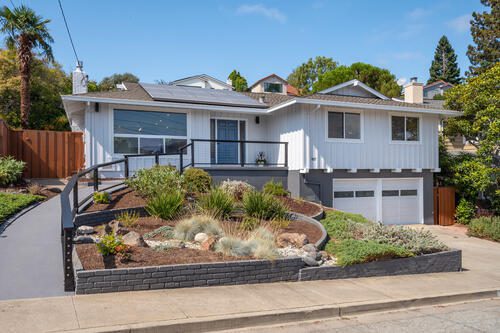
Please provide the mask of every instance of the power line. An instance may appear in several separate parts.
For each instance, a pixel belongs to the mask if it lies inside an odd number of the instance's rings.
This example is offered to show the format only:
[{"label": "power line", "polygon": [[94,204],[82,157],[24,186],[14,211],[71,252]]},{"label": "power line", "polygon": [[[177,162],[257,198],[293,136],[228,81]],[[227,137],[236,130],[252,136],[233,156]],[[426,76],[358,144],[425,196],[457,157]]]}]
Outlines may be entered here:
[{"label": "power line", "polygon": [[65,25],[70,41],[75,57],[77,61],[77,64],[80,65],[79,57],[78,57],[73,41],[68,25],[63,8],[60,0],[58,0],[59,5],[61,12]]}]

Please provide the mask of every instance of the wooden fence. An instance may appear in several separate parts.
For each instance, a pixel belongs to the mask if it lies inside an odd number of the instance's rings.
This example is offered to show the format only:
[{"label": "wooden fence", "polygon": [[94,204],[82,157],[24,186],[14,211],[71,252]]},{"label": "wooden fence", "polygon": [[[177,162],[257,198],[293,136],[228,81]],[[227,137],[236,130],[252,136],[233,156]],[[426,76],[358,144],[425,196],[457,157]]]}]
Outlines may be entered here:
[{"label": "wooden fence", "polygon": [[9,128],[4,122],[0,120],[0,156],[11,156],[18,160],[21,160],[27,163],[24,175],[25,178],[64,178],[70,176],[84,167],[83,136],[81,132],[67,132],[36,130],[14,130]]},{"label": "wooden fence", "polygon": [[445,226],[452,225],[454,224],[455,206],[455,188],[451,187],[434,187],[434,224]]}]

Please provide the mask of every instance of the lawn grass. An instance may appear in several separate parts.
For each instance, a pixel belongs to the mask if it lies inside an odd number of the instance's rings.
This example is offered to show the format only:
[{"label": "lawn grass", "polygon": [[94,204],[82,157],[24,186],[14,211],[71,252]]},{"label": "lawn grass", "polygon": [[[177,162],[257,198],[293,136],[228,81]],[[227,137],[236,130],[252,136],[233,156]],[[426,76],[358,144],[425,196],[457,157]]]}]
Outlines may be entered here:
[{"label": "lawn grass", "polygon": [[494,241],[500,242],[500,217],[496,216],[494,217],[482,217],[474,219],[471,221],[468,227],[468,235],[477,237],[490,239]]},{"label": "lawn grass", "polygon": [[37,201],[40,201],[44,199],[42,196],[40,196],[29,194],[20,194],[4,193],[0,193],[0,224],[4,222],[8,217],[14,214],[22,209],[27,206]]}]

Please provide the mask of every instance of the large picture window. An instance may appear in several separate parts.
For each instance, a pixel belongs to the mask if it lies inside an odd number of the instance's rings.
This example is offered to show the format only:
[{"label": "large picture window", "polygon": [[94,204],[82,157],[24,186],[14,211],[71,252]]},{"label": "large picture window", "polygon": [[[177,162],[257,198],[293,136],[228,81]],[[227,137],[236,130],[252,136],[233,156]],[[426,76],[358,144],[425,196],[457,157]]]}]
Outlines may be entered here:
[{"label": "large picture window", "polygon": [[419,118],[417,117],[395,116],[391,116],[391,135],[393,141],[419,141]]},{"label": "large picture window", "polygon": [[361,139],[361,116],[359,113],[337,112],[328,112],[328,139],[353,139],[357,140]]},{"label": "large picture window", "polygon": [[183,113],[157,112],[126,110],[121,110],[115,109],[114,114],[114,154],[141,154],[164,153],[174,155],[178,155],[178,149],[187,143],[187,116]]},{"label": "large picture window", "polygon": [[276,83],[264,82],[264,92],[279,93],[283,93],[283,84],[279,83]]}]

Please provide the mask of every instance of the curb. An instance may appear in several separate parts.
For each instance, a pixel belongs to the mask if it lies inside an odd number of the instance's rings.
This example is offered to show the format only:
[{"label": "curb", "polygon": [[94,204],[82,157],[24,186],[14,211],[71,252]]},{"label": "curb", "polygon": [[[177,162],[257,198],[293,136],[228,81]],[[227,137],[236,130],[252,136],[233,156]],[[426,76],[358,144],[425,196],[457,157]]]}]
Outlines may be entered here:
[{"label": "curb", "polygon": [[407,308],[476,300],[500,297],[500,290],[484,290],[473,292],[457,294],[448,294],[437,296],[418,298],[354,304],[344,306],[332,305],[294,309],[263,312],[252,314],[248,313],[221,317],[194,319],[190,318],[170,321],[160,321],[152,323],[122,325],[110,327],[101,327],[69,331],[67,332],[110,333],[125,333],[174,332],[185,333],[206,332],[281,324],[292,322],[298,322],[339,317],[350,315],[358,315],[371,312],[406,309]]}]

